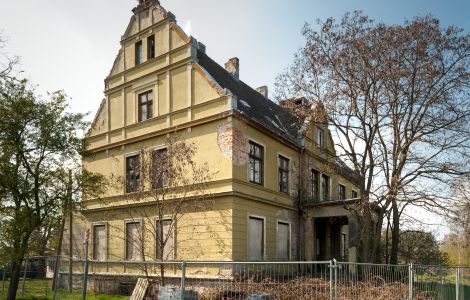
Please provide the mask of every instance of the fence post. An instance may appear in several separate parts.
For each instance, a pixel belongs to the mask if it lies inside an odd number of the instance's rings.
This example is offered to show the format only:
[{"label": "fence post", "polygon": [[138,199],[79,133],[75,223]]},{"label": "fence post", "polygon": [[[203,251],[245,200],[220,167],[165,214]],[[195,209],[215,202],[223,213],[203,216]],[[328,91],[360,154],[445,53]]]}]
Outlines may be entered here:
[{"label": "fence post", "polygon": [[332,260],[330,260],[329,263],[330,278],[329,283],[330,287],[330,291],[329,295],[330,295],[329,299],[332,300],[333,300],[333,267]]},{"label": "fence post", "polygon": [[409,275],[408,282],[408,299],[411,300],[413,299],[413,265],[412,263],[408,265],[408,277]]},{"label": "fence post", "polygon": [[58,284],[59,279],[60,265],[60,257],[61,256],[57,255],[55,264],[54,268],[53,283],[53,300],[56,300],[56,296]]},{"label": "fence post", "polygon": [[23,298],[24,296],[25,284],[27,271],[28,259],[28,258],[27,256],[24,262],[24,270],[22,286],[22,290],[21,294]]},{"label": "fence post", "polygon": [[186,265],[186,261],[182,261],[182,274],[181,283],[182,297],[184,297],[185,285],[185,281]]},{"label": "fence post", "polygon": [[459,300],[459,296],[460,282],[460,266],[457,266],[456,275],[456,300]]},{"label": "fence post", "polygon": [[336,259],[333,259],[334,276],[334,299],[336,300],[338,297],[337,288],[337,284],[338,276],[337,271],[338,267]]},{"label": "fence post", "polygon": [[84,241],[85,247],[85,253],[84,272],[83,284],[82,295],[82,300],[86,300],[87,287],[88,271],[88,246],[89,230],[87,230],[85,234],[85,243]]}]

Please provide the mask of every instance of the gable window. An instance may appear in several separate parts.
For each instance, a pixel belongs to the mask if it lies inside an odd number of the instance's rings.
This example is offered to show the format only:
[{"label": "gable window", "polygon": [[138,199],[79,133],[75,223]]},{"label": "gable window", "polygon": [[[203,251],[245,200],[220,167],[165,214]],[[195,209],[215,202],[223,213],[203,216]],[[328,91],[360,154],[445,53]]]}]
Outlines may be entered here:
[{"label": "gable window", "polygon": [[126,260],[130,260],[134,261],[137,260],[141,260],[141,253],[139,245],[142,244],[141,242],[140,222],[127,222],[126,225],[126,245],[125,254]]},{"label": "gable window", "polygon": [[139,41],[135,43],[135,65],[138,65],[142,63],[143,62],[142,57],[142,41]]},{"label": "gable window", "polygon": [[279,170],[279,191],[281,192],[288,193],[289,173],[289,159],[286,158],[282,156],[279,156],[278,160]]},{"label": "gable window", "polygon": [[264,259],[265,242],[264,235],[264,219],[259,217],[249,216],[248,227],[248,259],[255,261],[260,261]]},{"label": "gable window", "polygon": [[290,259],[290,242],[291,244],[290,238],[291,240],[290,233],[290,224],[286,222],[281,222],[279,221],[277,225],[277,259],[280,261],[286,261]]},{"label": "gable window", "polygon": [[345,200],[346,198],[346,189],[344,185],[339,184],[339,200]]},{"label": "gable window", "polygon": [[325,142],[324,133],[323,129],[317,128],[317,132],[316,141],[317,145],[320,149],[324,149],[325,145]]},{"label": "gable window", "polygon": [[140,159],[139,155],[134,155],[132,156],[126,157],[126,193],[136,192],[140,187]]},{"label": "gable window", "polygon": [[155,36],[153,35],[148,37],[147,38],[147,58],[148,60],[154,58],[155,56]]},{"label": "gable window", "polygon": [[249,152],[249,180],[250,182],[262,185],[263,183],[263,147],[255,143],[250,141],[249,144],[250,149]]},{"label": "gable window", "polygon": [[358,194],[357,191],[353,190],[351,192],[351,198],[354,199],[358,198]]},{"label": "gable window", "polygon": [[329,199],[329,178],[327,175],[323,174],[321,176],[321,201],[328,201]]},{"label": "gable window", "polygon": [[168,154],[166,148],[162,148],[164,149],[159,149],[152,152],[152,175],[151,173],[152,181],[152,189],[164,188],[167,183]]},{"label": "gable window", "polygon": [[106,258],[106,227],[103,223],[99,225],[94,225],[93,228],[93,259],[96,260],[105,260]]},{"label": "gable window", "polygon": [[156,256],[158,260],[174,260],[175,248],[174,236],[175,234],[175,225],[171,219],[166,219],[160,220],[156,219]]},{"label": "gable window", "polygon": [[314,202],[317,202],[319,199],[319,172],[313,169],[311,171],[311,197]]},{"label": "gable window", "polygon": [[152,118],[153,114],[153,109],[152,111],[153,103],[153,97],[152,90],[145,92],[138,95],[139,109],[139,120],[140,122]]}]

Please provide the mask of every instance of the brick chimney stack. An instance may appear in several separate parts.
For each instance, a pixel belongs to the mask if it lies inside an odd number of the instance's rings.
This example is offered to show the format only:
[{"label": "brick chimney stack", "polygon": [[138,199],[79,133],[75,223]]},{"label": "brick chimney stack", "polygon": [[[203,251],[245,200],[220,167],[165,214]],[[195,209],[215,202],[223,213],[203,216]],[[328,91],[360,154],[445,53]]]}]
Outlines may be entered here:
[{"label": "brick chimney stack", "polygon": [[256,88],[256,91],[263,95],[266,98],[268,98],[268,87],[266,86],[263,86]]},{"label": "brick chimney stack", "polygon": [[230,58],[225,64],[225,68],[231,75],[237,79],[239,79],[239,59],[236,57],[232,58]]}]

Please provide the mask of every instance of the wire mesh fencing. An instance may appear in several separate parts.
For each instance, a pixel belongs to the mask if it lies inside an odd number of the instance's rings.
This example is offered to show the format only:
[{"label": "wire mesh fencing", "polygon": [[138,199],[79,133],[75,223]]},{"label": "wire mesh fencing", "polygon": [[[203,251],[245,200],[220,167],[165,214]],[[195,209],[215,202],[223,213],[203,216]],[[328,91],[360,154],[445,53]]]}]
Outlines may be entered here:
[{"label": "wire mesh fencing", "polygon": [[[145,299],[212,299],[216,300],[243,299],[249,300],[272,299],[403,299],[427,300],[432,299],[470,299],[470,267],[446,266],[365,264],[334,261],[300,262],[244,262],[222,261],[173,261],[169,262],[153,261],[88,261],[88,273],[85,272],[85,260],[60,257],[36,258],[25,259],[18,290],[18,298],[31,299],[81,299],[86,276],[86,299],[129,299],[139,278],[145,278],[149,284]],[[7,268],[0,269],[0,299],[5,299],[10,275]]]}]

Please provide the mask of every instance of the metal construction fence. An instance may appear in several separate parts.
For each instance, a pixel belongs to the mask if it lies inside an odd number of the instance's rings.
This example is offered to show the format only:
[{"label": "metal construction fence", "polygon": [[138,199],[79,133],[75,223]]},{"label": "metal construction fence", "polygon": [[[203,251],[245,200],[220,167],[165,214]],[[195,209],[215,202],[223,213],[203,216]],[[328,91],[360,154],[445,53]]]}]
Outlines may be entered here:
[{"label": "metal construction fence", "polygon": [[[222,261],[174,261],[170,262],[150,261],[87,261],[60,257],[40,258],[36,257],[26,259],[18,291],[18,297],[29,299],[80,299],[85,291],[87,299],[107,299],[107,295],[113,295],[111,299],[128,299],[134,289],[138,278],[146,278],[149,284],[145,299],[212,299],[216,300],[243,299],[251,300],[260,299],[397,299],[470,299],[470,267],[450,266],[399,265],[367,264],[331,261],[293,262],[244,262]],[[6,298],[9,275],[8,269],[0,269],[1,288],[0,299]],[[86,263],[89,272],[84,272]]]}]

